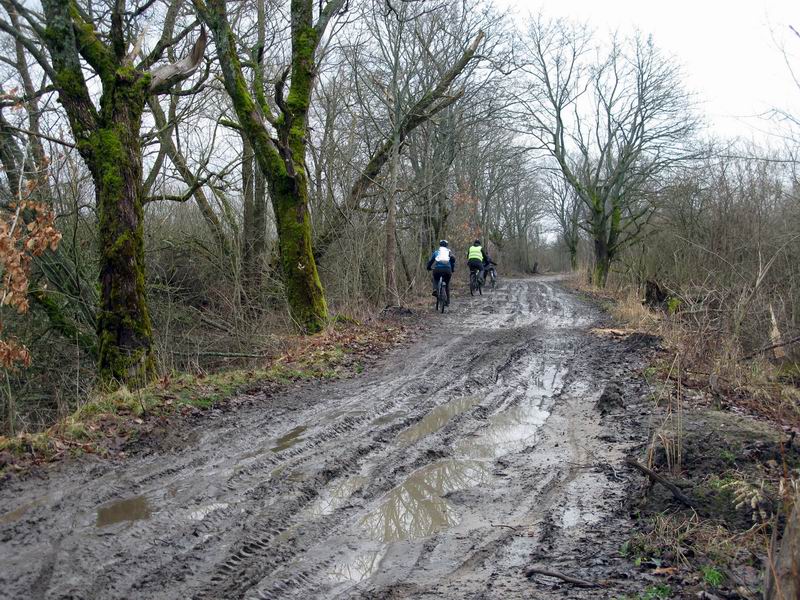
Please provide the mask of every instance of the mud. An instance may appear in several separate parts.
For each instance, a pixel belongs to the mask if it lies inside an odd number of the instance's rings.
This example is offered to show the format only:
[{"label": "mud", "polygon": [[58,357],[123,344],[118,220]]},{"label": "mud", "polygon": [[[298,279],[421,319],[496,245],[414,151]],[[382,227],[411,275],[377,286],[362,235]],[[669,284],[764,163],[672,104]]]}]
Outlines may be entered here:
[{"label": "mud", "polygon": [[[642,445],[647,435],[647,387],[637,374],[652,341],[591,333],[591,327],[608,326],[606,316],[563,289],[555,277],[507,281],[482,297],[455,298],[447,314],[429,313],[428,330],[413,347],[391,352],[357,379],[310,384],[261,401],[255,388],[253,402],[195,425],[194,434],[182,448],[157,448],[118,463],[84,460],[57,466],[44,481],[13,482],[0,492],[0,591],[11,598],[603,598],[640,591],[618,549],[631,529],[626,502],[637,476],[622,467],[623,456]],[[608,584],[603,590],[580,589],[548,577],[524,578],[525,567],[533,565]],[[621,401],[603,404],[604,417],[595,405],[608,387]]]}]

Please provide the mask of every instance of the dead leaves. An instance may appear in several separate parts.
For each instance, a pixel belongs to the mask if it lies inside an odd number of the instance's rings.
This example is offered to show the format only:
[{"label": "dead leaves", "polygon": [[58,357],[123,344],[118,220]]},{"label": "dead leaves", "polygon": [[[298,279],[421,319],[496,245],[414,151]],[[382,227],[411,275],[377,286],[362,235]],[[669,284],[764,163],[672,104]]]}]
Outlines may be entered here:
[{"label": "dead leaves", "polygon": [[[33,257],[41,256],[47,249],[55,250],[61,239],[61,234],[55,227],[55,214],[46,204],[29,200],[22,200],[8,205],[0,219],[0,268],[2,275],[0,282],[0,307],[6,306],[15,307],[20,314],[26,313],[29,307],[28,296],[30,265]],[[30,366],[31,357],[27,349],[15,340],[0,340],[0,364],[7,369]],[[0,321],[0,333],[2,333],[2,321]]]}]

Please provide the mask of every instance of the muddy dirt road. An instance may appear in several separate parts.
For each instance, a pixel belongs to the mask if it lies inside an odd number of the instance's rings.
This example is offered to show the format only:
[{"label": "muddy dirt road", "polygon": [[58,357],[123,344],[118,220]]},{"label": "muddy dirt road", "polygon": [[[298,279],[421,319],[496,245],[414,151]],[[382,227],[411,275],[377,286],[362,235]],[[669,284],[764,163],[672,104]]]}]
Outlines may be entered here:
[{"label": "muddy dirt road", "polygon": [[[117,463],[79,461],[54,468],[47,479],[8,484],[0,497],[0,594],[13,598],[606,598],[635,588],[617,551],[629,527],[625,500],[637,476],[622,467],[622,458],[645,439],[646,405],[639,401],[647,391],[635,374],[648,341],[633,337],[614,339],[589,333],[605,317],[560,287],[556,277],[507,281],[481,298],[456,298],[449,314],[429,316],[436,326],[413,345],[390,353],[358,378],[297,388],[241,410],[212,417],[190,432],[175,432],[176,448],[151,452]],[[534,565],[590,580],[609,580],[611,589],[581,589],[545,576],[524,577],[524,569]],[[602,418],[595,405],[602,393],[613,411]],[[624,399],[625,407],[613,409],[615,401]]]}]

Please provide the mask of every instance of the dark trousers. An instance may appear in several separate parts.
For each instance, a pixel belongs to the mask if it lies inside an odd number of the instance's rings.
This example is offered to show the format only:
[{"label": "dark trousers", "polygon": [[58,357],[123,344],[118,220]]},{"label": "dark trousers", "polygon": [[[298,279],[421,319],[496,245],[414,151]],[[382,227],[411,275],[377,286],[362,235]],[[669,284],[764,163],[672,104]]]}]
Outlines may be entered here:
[{"label": "dark trousers", "polygon": [[470,272],[477,271],[479,272],[479,278],[482,284],[484,280],[484,266],[482,261],[478,259],[470,259],[468,262],[468,267],[469,265]]},{"label": "dark trousers", "polygon": [[432,274],[433,291],[438,291],[438,282],[439,278],[442,278],[445,284],[446,291],[449,299],[450,295],[449,283],[453,272],[449,269],[433,269]]}]

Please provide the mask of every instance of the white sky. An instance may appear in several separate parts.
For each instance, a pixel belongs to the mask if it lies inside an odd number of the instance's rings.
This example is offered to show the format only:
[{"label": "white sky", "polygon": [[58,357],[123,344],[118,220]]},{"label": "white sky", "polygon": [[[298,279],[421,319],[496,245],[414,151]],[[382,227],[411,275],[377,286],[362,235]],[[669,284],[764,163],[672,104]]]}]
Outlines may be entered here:
[{"label": "white sky", "polygon": [[767,130],[778,131],[776,125],[768,123],[756,116],[775,107],[787,110],[800,117],[800,89],[795,85],[780,48],[789,50],[796,73],[800,78],[800,39],[789,30],[790,23],[800,32],[800,3],[796,0],[564,0],[498,0],[498,4],[508,6],[523,14],[541,11],[545,17],[565,17],[587,23],[598,35],[615,30],[624,35],[638,28],[643,34],[652,34],[656,45],[674,56],[682,64],[687,88],[696,93],[710,129],[721,136],[740,136],[764,142]]}]

